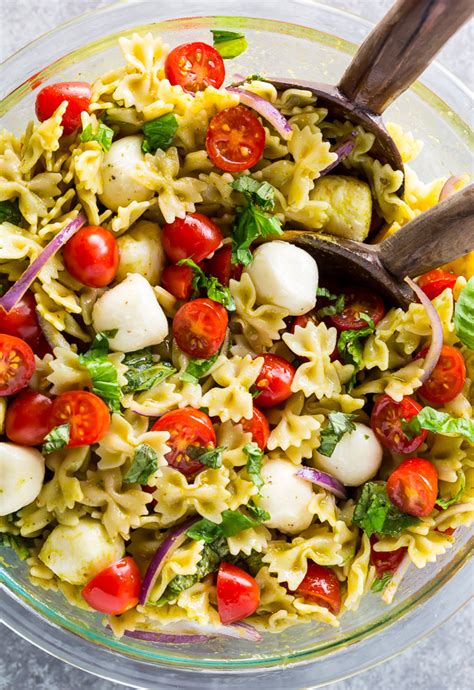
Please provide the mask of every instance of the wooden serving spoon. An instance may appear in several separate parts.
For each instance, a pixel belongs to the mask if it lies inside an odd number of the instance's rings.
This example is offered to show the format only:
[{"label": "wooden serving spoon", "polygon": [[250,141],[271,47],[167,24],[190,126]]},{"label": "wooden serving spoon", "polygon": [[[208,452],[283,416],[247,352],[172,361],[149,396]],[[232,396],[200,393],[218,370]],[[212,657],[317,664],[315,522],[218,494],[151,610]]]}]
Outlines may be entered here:
[{"label": "wooden serving spoon", "polygon": [[291,242],[312,254],[316,260],[323,278],[335,277],[340,281],[362,283],[373,289],[395,304],[405,308],[416,298],[412,290],[404,281],[405,276],[414,277],[474,250],[474,183],[465,188],[408,223],[397,232],[377,245],[371,245],[319,233],[297,230],[285,231],[280,239]]}]

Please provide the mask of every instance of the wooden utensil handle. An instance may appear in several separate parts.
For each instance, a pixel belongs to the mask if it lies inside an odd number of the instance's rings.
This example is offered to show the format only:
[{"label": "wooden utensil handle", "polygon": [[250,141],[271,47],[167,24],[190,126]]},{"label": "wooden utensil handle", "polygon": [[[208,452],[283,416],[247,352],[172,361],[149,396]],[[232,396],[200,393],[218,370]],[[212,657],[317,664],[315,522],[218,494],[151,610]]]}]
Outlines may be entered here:
[{"label": "wooden utensil handle", "polygon": [[394,275],[402,279],[407,275],[411,277],[419,275],[474,250],[474,183],[462,190],[411,221],[396,233],[383,241],[379,246],[379,256],[385,268]]},{"label": "wooden utensil handle", "polygon": [[468,18],[473,10],[473,0],[398,0],[369,35],[360,48],[339,83],[339,88],[342,93],[361,108],[380,114],[403,92],[408,88],[430,63],[438,51]]}]

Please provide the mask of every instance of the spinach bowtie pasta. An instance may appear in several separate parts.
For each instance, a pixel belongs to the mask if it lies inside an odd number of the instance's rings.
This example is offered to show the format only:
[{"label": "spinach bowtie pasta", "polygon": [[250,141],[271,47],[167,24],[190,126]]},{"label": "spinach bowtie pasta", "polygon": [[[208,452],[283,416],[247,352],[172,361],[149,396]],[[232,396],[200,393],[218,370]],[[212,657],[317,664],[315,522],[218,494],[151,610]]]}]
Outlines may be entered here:
[{"label": "spinach bowtie pasta", "polygon": [[[404,176],[372,155],[373,135],[347,121],[332,120],[309,92],[297,89],[279,90],[256,74],[226,89],[224,60],[247,48],[243,35],[214,31],[215,47],[199,42],[172,49],[150,34],[119,39],[125,64],[93,81],[46,85],[37,95],[36,117],[21,136],[5,131],[1,133],[0,252],[0,516],[3,543],[27,562],[31,579],[38,587],[59,589],[71,604],[105,613],[113,632],[162,640],[168,630],[182,635],[198,628],[259,640],[258,628],[275,632],[293,624],[318,621],[337,626],[343,612],[357,609],[363,595],[374,590],[389,604],[408,567],[422,568],[444,553],[474,517],[472,393],[474,377],[473,254],[418,278],[419,301],[404,311],[385,303],[362,285],[321,281],[316,258],[284,240],[283,229],[316,230],[361,241],[379,241],[466,183],[464,176],[421,183],[408,165]],[[418,154],[422,144],[393,124],[389,127],[406,163]]]}]

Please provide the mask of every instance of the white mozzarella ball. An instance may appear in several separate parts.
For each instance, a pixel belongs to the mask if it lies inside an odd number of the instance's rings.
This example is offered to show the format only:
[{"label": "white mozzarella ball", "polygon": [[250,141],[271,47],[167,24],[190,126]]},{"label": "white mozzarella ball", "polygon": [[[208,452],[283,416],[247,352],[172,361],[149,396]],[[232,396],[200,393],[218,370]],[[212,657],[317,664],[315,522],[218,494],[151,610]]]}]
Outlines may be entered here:
[{"label": "white mozzarella ball", "polygon": [[345,433],[337,444],[331,457],[327,457],[316,451],[314,458],[314,464],[317,468],[329,473],[346,486],[358,486],[373,478],[377,474],[382,461],[383,449],[371,428],[361,423],[356,423],[356,429],[350,432]]},{"label": "white mozzarella ball", "polygon": [[151,286],[143,276],[135,273],[129,275],[119,284],[108,290],[98,299],[93,308],[92,317],[93,326],[97,332],[117,329],[117,334],[108,341],[112,350],[123,352],[129,352],[161,343],[168,336],[168,322]]},{"label": "white mozzarella ball", "polygon": [[112,144],[109,151],[105,153],[101,167],[102,171],[103,190],[99,197],[101,202],[111,210],[117,211],[120,206],[125,207],[133,201],[141,202],[151,199],[153,191],[148,189],[134,179],[132,175],[138,163],[144,160],[144,155],[141,148],[143,138],[137,134],[119,139]]},{"label": "white mozzarella ball", "polygon": [[157,223],[143,220],[134,224],[131,229],[117,240],[120,253],[120,260],[116,280],[121,281],[125,279],[128,273],[138,273],[145,277],[151,285],[157,285],[160,281],[166,260],[161,238],[161,231]]},{"label": "white mozzarella ball", "polygon": [[112,540],[108,537],[106,530],[101,523],[90,518],[83,518],[75,526],[60,525],[56,526],[47,538],[39,554],[39,559],[46,565],[62,580],[74,585],[83,585],[90,581],[95,575],[112,563],[122,558],[125,551],[123,539],[119,536]]},{"label": "white mozzarella ball", "polygon": [[0,515],[5,516],[20,509],[34,501],[40,492],[43,484],[45,469],[45,462],[43,456],[38,450],[10,443],[2,442],[0,446]]},{"label": "white mozzarella ball", "polygon": [[258,247],[254,253],[252,262],[246,269],[254,284],[259,302],[279,306],[288,310],[290,315],[300,315],[306,313],[315,307],[318,282],[318,268],[315,260],[308,252],[287,242],[281,241],[272,241]]},{"label": "white mozzarella ball", "polygon": [[287,460],[279,459],[273,459],[263,465],[261,475],[265,483],[261,488],[260,496],[254,500],[259,506],[267,511],[271,517],[265,523],[268,527],[277,529],[288,534],[298,533],[309,527],[314,516],[309,510],[310,504],[314,496],[312,484],[298,476],[297,473],[300,468]]}]

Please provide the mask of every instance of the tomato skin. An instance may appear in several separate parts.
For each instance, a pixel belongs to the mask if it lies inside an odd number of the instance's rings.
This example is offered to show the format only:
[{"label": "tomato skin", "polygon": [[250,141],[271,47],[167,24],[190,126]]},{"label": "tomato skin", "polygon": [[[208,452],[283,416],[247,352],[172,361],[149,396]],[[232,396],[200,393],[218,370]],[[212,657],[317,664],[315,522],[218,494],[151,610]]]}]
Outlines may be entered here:
[{"label": "tomato skin", "polygon": [[25,388],[32,376],[36,368],[34,354],[30,346],[23,340],[15,336],[0,333],[0,396],[6,396],[14,394]]},{"label": "tomato skin", "polygon": [[141,576],[137,565],[132,557],[125,557],[110,565],[95,576],[82,590],[81,595],[91,608],[109,615],[120,615],[137,605],[141,583]]},{"label": "tomato skin", "polygon": [[421,276],[418,280],[418,284],[431,301],[438,296],[447,288],[453,289],[458,277],[457,275],[448,272],[442,269],[437,268]]},{"label": "tomato skin", "polygon": [[180,85],[185,91],[194,92],[203,90],[208,86],[219,88],[223,84],[225,77],[225,68],[223,59],[216,49],[206,43],[198,42],[193,42],[180,45],[175,48],[168,54],[165,64],[165,71],[166,77],[172,85]]},{"label": "tomato skin", "polygon": [[400,548],[390,552],[375,551],[373,548],[374,544],[379,541],[376,535],[372,535],[370,538],[371,547],[370,562],[375,567],[378,579],[380,578],[387,572],[394,574],[404,557],[407,551],[407,547],[400,547]]},{"label": "tomato skin", "polygon": [[223,285],[228,287],[231,278],[239,281],[244,267],[240,264],[233,264],[231,259],[232,255],[232,249],[230,245],[226,245],[217,251],[206,263],[206,272],[215,277]]},{"label": "tomato skin", "polygon": [[12,442],[25,446],[34,446],[42,444],[46,435],[50,430],[50,414],[53,401],[52,399],[42,394],[30,389],[26,389],[19,394],[10,404],[7,410],[5,422],[5,432],[7,436]]},{"label": "tomato skin", "polygon": [[91,94],[91,87],[89,83],[83,82],[59,82],[45,87],[36,95],[36,115],[41,122],[51,117],[63,101],[68,101],[68,106],[62,118],[63,134],[67,135],[71,133],[81,125],[81,112],[88,110],[90,104]]},{"label": "tomato skin", "polygon": [[228,316],[224,306],[207,298],[200,298],[184,303],[175,315],[173,321],[173,335],[179,347],[187,354],[195,358],[208,359],[218,352],[224,340],[228,323]]},{"label": "tomato skin", "polygon": [[205,468],[203,464],[187,455],[186,451],[189,445],[199,445],[207,448],[216,446],[216,436],[210,417],[203,412],[190,407],[186,407],[166,413],[153,425],[151,431],[166,431],[171,435],[166,443],[172,449],[165,456],[169,466],[174,467],[187,477],[193,476]]},{"label": "tomato skin", "polygon": [[[466,379],[466,369],[463,357],[460,351],[455,348],[448,345],[443,345],[439,359],[431,375],[417,391],[422,397],[430,403],[437,405],[441,405],[454,399],[463,389]],[[425,358],[428,351],[428,346],[417,355],[421,358]]]},{"label": "tomato skin", "polygon": [[34,351],[39,342],[42,334],[36,311],[36,301],[33,293],[29,289],[8,314],[0,305],[0,333],[2,333],[15,336],[27,342]]},{"label": "tomato skin", "polygon": [[403,461],[395,471],[389,477],[386,487],[390,501],[404,513],[417,517],[426,517],[431,513],[435,506],[438,493],[438,476],[435,466],[429,461],[422,458],[412,458]]},{"label": "tomato skin", "polygon": [[312,561],[308,561],[306,575],[298,587],[295,591],[306,599],[327,608],[335,615],[339,613],[341,606],[341,589],[340,584],[333,570],[315,563]]},{"label": "tomato skin", "polygon": [[119,264],[119,251],[117,241],[110,231],[100,226],[87,226],[80,229],[66,244],[63,251],[64,262],[69,273],[77,280],[85,285],[95,288],[105,287],[112,282],[117,272]]},{"label": "tomato skin", "polygon": [[240,421],[244,432],[251,433],[253,442],[256,443],[261,450],[265,450],[270,433],[270,428],[266,417],[255,405],[253,408],[253,414],[252,418],[248,420],[244,419]]},{"label": "tomato skin", "polygon": [[255,404],[260,408],[268,408],[277,405],[286,400],[292,395],[291,386],[296,371],[295,367],[282,357],[269,353],[264,353],[258,356],[263,357],[264,363],[255,383],[258,393],[255,399]]},{"label": "tomato skin", "polygon": [[179,266],[175,265],[172,265],[165,268],[163,272],[161,281],[164,288],[178,299],[183,301],[187,300],[191,297],[193,290],[192,283],[194,274],[191,268],[186,265]]},{"label": "tomato skin", "polygon": [[254,578],[243,570],[234,565],[225,562],[221,562],[217,577],[217,600],[219,616],[223,624],[229,624],[245,618],[255,612],[258,607],[260,599],[260,589],[258,584]]},{"label": "tomato skin", "polygon": [[100,440],[106,433],[110,425],[110,417],[108,408],[101,398],[87,391],[79,390],[64,393],[58,396],[54,401],[51,409],[50,424],[51,429],[62,424],[70,423],[70,439],[67,447],[74,447],[93,444]]},{"label": "tomato skin", "polygon": [[345,305],[343,311],[339,314],[333,315],[328,317],[329,322],[340,331],[349,330],[359,330],[368,326],[367,321],[359,317],[359,313],[365,313],[371,318],[375,325],[382,319],[385,313],[385,305],[380,297],[367,289],[360,287],[355,287],[351,288],[347,288],[341,291],[345,298]]},{"label": "tomato skin", "polygon": [[404,433],[402,426],[402,420],[408,421],[420,412],[422,408],[417,402],[408,396],[404,397],[401,402],[396,402],[389,396],[384,394],[377,399],[374,406],[371,417],[371,427],[382,445],[392,451],[398,453],[407,454],[412,452],[418,448],[425,439],[427,435],[427,431],[422,429],[418,435],[411,439]]},{"label": "tomato skin", "polygon": [[162,240],[164,249],[167,256],[172,263],[176,263],[185,258],[190,258],[198,264],[215,251],[222,244],[223,236],[218,226],[210,219],[199,213],[188,213],[184,219],[177,218],[172,222],[163,226]]},{"label": "tomato skin", "polygon": [[251,168],[262,158],[265,144],[265,130],[256,116],[244,106],[240,105],[226,108],[213,117],[209,124],[206,137],[206,149],[209,157],[216,167],[229,172],[240,172]]}]

